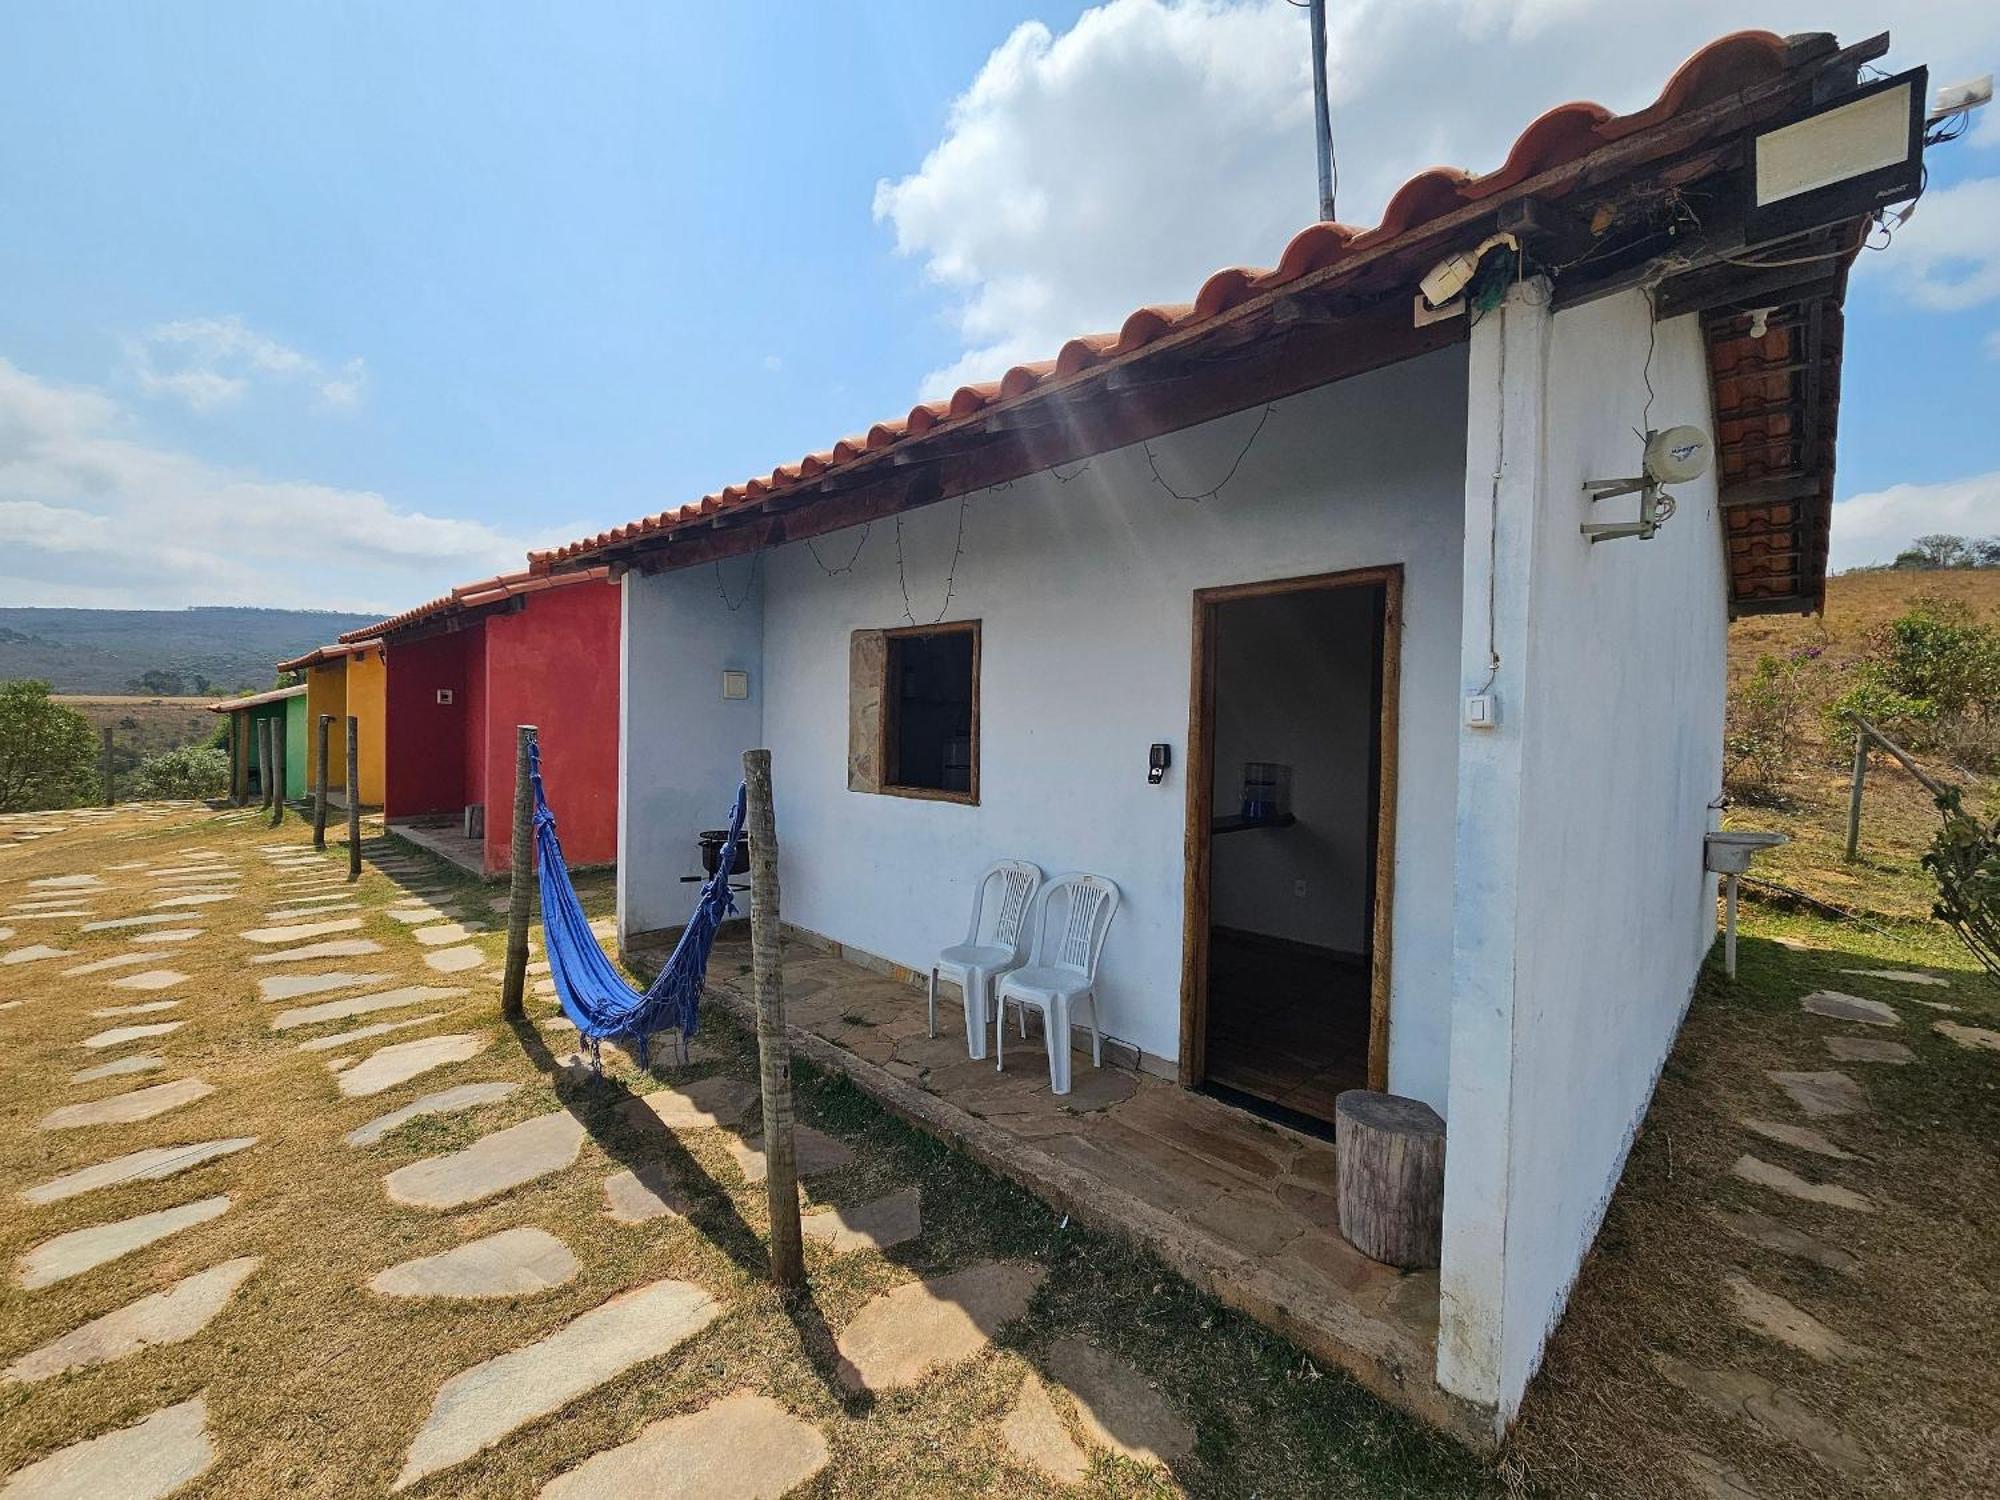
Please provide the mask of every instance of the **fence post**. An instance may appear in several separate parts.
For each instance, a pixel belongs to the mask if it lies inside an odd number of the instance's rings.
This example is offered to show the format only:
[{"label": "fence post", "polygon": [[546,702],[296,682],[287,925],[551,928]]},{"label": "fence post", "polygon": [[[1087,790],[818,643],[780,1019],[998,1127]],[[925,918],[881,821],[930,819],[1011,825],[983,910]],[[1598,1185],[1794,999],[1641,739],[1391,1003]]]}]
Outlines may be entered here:
[{"label": "fence post", "polygon": [[113,729],[108,725],[101,728],[101,756],[100,760],[103,800],[105,807],[113,805],[115,798],[113,759]]},{"label": "fence post", "polygon": [[358,881],[361,869],[360,818],[360,799],[358,775],[358,719],[350,714],[345,721],[345,742],[347,809],[347,833],[349,856],[348,881]]},{"label": "fence post", "polygon": [[314,847],[323,850],[326,842],[325,835],[328,810],[328,759],[333,715],[321,714],[316,719],[314,810]]},{"label": "fence post", "polygon": [[533,800],[530,773],[530,749],[536,742],[537,728],[529,724],[517,726],[507,943],[503,974],[502,1017],[511,1021],[524,1017],[525,976],[528,953],[528,932],[534,880],[534,847],[532,831]]},{"label": "fence post", "polygon": [[770,750],[754,748],[743,753],[751,869],[753,970],[771,1239],[770,1263],[773,1282],[783,1289],[805,1283],[797,1181],[790,1059],[783,988],[779,886]]},{"label": "fence post", "polygon": [[1868,755],[1868,734],[1866,728],[1857,722],[1848,814],[1845,860],[1851,863],[1857,859],[1861,825],[1864,789]]}]

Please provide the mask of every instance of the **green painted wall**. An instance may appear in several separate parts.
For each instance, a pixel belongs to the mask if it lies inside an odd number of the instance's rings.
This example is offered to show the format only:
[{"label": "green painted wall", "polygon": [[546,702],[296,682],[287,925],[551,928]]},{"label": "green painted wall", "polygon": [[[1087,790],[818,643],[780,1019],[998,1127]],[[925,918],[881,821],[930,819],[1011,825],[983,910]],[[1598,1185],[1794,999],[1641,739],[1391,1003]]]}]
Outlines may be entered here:
[{"label": "green painted wall", "polygon": [[306,794],[308,757],[307,720],[308,698],[303,694],[285,701],[285,796],[292,800],[302,799]]}]

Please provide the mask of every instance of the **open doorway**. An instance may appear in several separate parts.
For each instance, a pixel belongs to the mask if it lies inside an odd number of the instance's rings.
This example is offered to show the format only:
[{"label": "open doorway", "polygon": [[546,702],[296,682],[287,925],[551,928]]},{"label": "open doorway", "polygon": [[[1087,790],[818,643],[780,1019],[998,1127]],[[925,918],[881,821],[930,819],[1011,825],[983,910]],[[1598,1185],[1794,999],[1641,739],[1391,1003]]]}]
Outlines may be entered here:
[{"label": "open doorway", "polygon": [[1386,568],[1198,591],[1195,600],[1195,667],[1190,739],[1186,947],[1181,1055],[1183,1081],[1307,1130],[1329,1131],[1339,1091],[1386,1085],[1394,745],[1400,569]]}]

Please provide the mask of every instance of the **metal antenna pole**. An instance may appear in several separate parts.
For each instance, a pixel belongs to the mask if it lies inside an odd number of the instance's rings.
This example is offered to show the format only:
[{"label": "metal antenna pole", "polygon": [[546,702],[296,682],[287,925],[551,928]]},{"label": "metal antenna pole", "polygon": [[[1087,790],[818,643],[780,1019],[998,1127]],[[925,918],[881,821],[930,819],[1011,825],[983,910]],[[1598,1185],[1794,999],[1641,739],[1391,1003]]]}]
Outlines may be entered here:
[{"label": "metal antenna pole", "polygon": [[1316,138],[1319,186],[1319,217],[1322,222],[1335,221],[1335,183],[1326,58],[1326,27],[1325,0],[1310,0],[1309,7],[1315,108],[1314,119]]}]

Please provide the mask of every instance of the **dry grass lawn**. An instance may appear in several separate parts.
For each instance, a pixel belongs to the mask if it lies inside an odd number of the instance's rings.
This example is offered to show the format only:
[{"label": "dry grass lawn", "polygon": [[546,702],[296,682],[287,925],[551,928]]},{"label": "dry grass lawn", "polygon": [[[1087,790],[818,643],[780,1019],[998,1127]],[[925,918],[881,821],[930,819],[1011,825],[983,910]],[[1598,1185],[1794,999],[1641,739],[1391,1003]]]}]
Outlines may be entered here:
[{"label": "dry grass lawn", "polygon": [[[744,1183],[718,1131],[636,1130],[618,1106],[670,1078],[609,1064],[601,1082],[558,1066],[575,1038],[563,1025],[500,1023],[493,961],[458,977],[431,972],[409,930],[385,912],[414,881],[486,921],[495,891],[433,866],[421,877],[363,874],[361,930],[382,952],[319,964],[248,965],[256,947],[237,936],[288,903],[259,850],[309,843],[297,817],[276,831],[187,809],[147,823],[128,817],[0,851],[0,908],[37,895],[32,878],[98,870],[111,885],[80,900],[102,918],[143,911],[156,897],[128,862],[174,865],[185,848],[222,850],[245,876],[234,900],[182,910],[205,933],[159,961],[191,979],[158,995],[110,988],[117,971],[65,980],[61,969],[142,946],[144,928],[81,933],[74,919],[21,923],[0,951],[43,940],[77,955],[1,968],[0,1064],[0,1185],[12,1206],[0,1227],[4,1263],[56,1234],[224,1192],[229,1213],[62,1283],[26,1292],[10,1273],[0,1289],[0,1359],[9,1359],[191,1273],[235,1256],[262,1256],[263,1266],[215,1321],[192,1339],[34,1385],[0,1385],[0,1473],[204,1392],[218,1458],[186,1496],[379,1495],[388,1489],[440,1385],[469,1366],[535,1340],[620,1292],[667,1277],[694,1282],[724,1303],[724,1314],[693,1338],[410,1490],[417,1496],[532,1496],[553,1477],[657,1420],[744,1388],[771,1396],[824,1434],[832,1459],[800,1496],[1029,1496],[1059,1493],[1002,1448],[998,1429],[1025,1372],[1059,1334],[1078,1333],[1128,1359],[1194,1427],[1196,1450],[1173,1477],[1100,1452],[1077,1495],[1472,1496],[1499,1493],[1495,1473],[1137,1255],[1066,1225],[1045,1206],[889,1119],[842,1081],[800,1075],[800,1117],[856,1147],[855,1165],[811,1181],[810,1203],[860,1204],[910,1184],[922,1191],[923,1236],[884,1254],[808,1248],[811,1295],[787,1305],[763,1281],[764,1193]],[[998,1258],[1039,1261],[1050,1274],[1032,1309],[985,1354],[875,1401],[846,1396],[832,1381],[832,1340],[872,1295],[913,1278]],[[574,1111],[590,1131],[576,1165],[462,1211],[438,1212],[390,1204],[381,1181],[388,1171],[560,1107]],[[300,1052],[298,1042],[381,1016],[274,1035],[253,981],[268,974],[337,968],[465,990],[458,998],[389,1014],[449,1013],[437,1022],[330,1052]],[[363,1285],[383,1268],[518,1225],[560,1237],[583,1267],[570,1283],[535,1296],[488,1302],[387,1300]],[[32,1208],[13,1196],[23,1187],[130,1150],[249,1134],[256,1146],[164,1181],[130,1183]],[[481,1054],[370,1098],[342,1098],[327,1059],[444,1031],[477,1033],[490,1043]],[[144,1123],[44,1133],[35,1124],[53,1108],[163,1079],[204,1078],[216,1093]],[[628,1226],[607,1217],[602,1182],[621,1165],[664,1162],[692,1206],[689,1217]],[[425,1092],[485,1078],[519,1082],[510,1098],[460,1114],[414,1120],[367,1149],[342,1144],[343,1133]],[[181,1031],[125,1049],[88,1054],[77,1043],[107,1025],[91,1009],[177,997]],[[713,1011],[684,1080],[718,1071],[755,1079],[752,1043]],[[158,1073],[73,1085],[73,1071],[142,1048],[168,1058]],[[588,885],[591,909],[608,910],[609,884]],[[477,939],[492,961],[502,950],[498,929]]]}]

